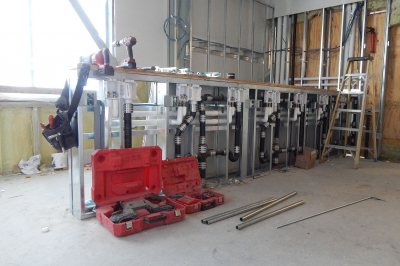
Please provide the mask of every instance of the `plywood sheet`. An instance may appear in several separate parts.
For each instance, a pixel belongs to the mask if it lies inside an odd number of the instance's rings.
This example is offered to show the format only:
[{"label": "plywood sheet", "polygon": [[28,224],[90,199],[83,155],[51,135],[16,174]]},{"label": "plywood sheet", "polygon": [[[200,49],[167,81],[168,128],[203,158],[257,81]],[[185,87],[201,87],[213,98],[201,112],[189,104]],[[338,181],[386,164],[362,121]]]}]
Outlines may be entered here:
[{"label": "plywood sheet", "polygon": [[301,60],[302,56],[304,31],[304,22],[300,21],[302,22],[298,22],[296,28],[296,39],[295,66],[295,76],[296,78],[300,78],[301,76],[301,68],[302,62]]},{"label": "plywood sheet", "polygon": [[[339,55],[341,43],[340,44],[341,38],[341,27],[342,11],[337,9],[331,11],[331,22],[330,20],[331,28],[330,41],[329,46],[330,50],[327,56],[329,60],[329,62],[327,65],[327,71],[326,76],[332,77],[336,77],[338,74]],[[331,81],[330,83],[337,83],[336,79],[335,81]]]},{"label": "plywood sheet", "polygon": [[[307,44],[306,65],[306,77],[319,77],[319,67],[320,53],[319,48],[320,50],[322,22],[322,17],[321,13],[319,13],[314,15],[310,18],[308,18],[308,33]],[[312,81],[308,83],[316,83]]]},{"label": "plywood sheet", "polygon": [[385,97],[384,127],[383,128],[383,139],[384,143],[392,143],[400,140],[400,125],[399,121],[400,115],[400,89],[399,91],[400,82],[400,26],[393,26],[390,30],[390,44],[388,52],[388,60],[387,83]]}]

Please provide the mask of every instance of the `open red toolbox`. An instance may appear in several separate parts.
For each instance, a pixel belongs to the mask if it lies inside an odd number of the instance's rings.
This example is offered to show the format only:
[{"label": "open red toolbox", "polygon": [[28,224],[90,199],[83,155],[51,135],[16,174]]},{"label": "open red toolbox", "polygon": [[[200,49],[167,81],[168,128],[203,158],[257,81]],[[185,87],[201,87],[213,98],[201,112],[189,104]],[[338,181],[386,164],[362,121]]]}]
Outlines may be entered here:
[{"label": "open red toolbox", "polygon": [[184,219],[185,213],[185,207],[182,205],[165,197],[158,196],[161,190],[161,171],[162,151],[158,146],[127,149],[96,150],[92,155],[92,197],[96,205],[96,217],[104,226],[116,236],[124,236],[132,234],[151,228],[180,221]]},{"label": "open red toolbox", "polygon": [[197,159],[194,157],[185,157],[183,158],[171,159],[162,161],[161,173],[163,185],[163,191],[165,195],[175,202],[184,205],[186,208],[186,213],[194,213],[200,211],[209,209],[224,203],[224,195],[210,190],[202,190],[201,185],[201,179],[198,168]]}]

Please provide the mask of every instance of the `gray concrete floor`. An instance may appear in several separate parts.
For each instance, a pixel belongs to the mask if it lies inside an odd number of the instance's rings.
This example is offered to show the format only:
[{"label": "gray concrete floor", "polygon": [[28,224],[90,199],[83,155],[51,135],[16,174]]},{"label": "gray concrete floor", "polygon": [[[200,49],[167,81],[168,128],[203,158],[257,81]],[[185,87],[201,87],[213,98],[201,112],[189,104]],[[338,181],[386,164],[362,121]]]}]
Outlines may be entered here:
[{"label": "gray concrete floor", "polygon": [[[310,170],[292,168],[286,173],[273,172],[256,179],[248,179],[245,184],[227,186],[218,190],[226,195],[226,205],[204,212],[190,215],[182,222],[145,231],[138,234],[122,238],[114,237],[98,223],[95,218],[79,221],[70,215],[68,203],[68,172],[31,177],[17,176],[0,177],[0,265],[223,265],[400,265],[400,165],[391,163],[362,161],[360,169],[353,171],[351,159],[336,159]],[[234,218],[211,225],[200,224],[201,218],[268,197],[286,194],[294,190],[299,194],[287,203],[302,199],[306,201],[305,205],[240,231],[235,230],[238,219]],[[371,195],[379,197],[386,201],[368,201],[282,229],[275,228],[286,222]],[[49,233],[42,232],[42,227],[49,227]]]}]

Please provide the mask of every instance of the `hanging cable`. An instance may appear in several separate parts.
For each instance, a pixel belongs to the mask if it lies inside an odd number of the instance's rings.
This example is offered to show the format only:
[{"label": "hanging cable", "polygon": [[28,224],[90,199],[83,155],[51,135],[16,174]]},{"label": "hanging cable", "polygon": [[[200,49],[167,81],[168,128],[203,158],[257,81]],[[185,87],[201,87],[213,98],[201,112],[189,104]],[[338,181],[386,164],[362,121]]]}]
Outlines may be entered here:
[{"label": "hanging cable", "polygon": [[[350,18],[349,24],[347,26],[345,31],[343,40],[342,45],[343,46],[345,45],[351,33],[354,23],[357,18],[361,19],[361,11],[364,4],[363,2],[359,2],[361,3],[357,3],[357,5]],[[359,22],[359,26],[361,25]]]}]

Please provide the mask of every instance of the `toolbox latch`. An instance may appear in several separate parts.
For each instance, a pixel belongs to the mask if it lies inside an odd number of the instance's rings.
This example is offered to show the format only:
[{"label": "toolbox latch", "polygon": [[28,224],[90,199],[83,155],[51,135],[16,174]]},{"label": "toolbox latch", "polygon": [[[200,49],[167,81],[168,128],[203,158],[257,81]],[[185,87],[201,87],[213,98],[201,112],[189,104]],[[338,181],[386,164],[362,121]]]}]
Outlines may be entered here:
[{"label": "toolbox latch", "polygon": [[133,229],[133,225],[132,221],[127,221],[125,224],[127,232],[129,230],[131,230]]}]

